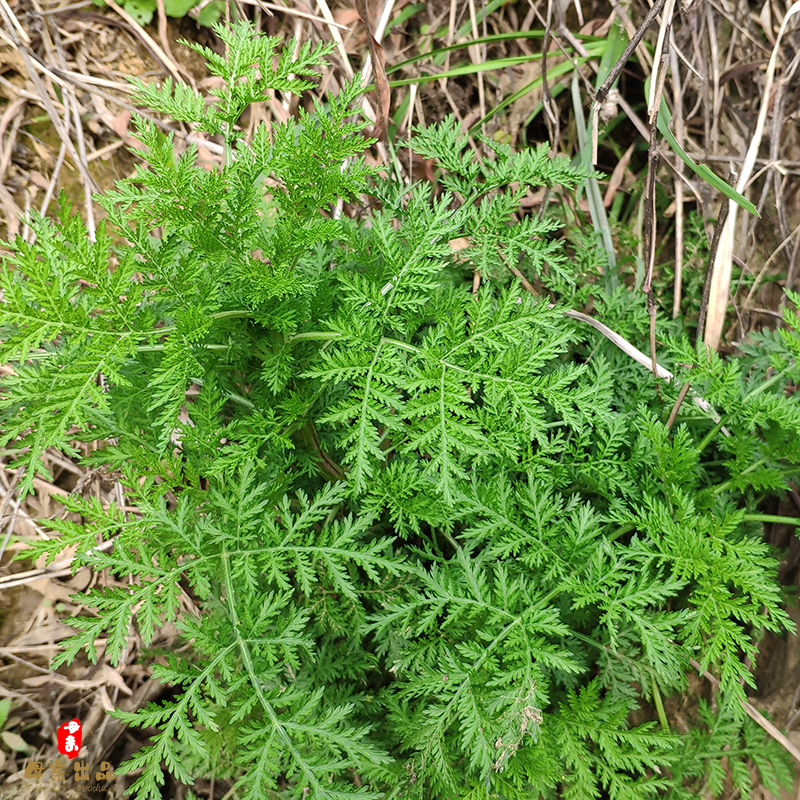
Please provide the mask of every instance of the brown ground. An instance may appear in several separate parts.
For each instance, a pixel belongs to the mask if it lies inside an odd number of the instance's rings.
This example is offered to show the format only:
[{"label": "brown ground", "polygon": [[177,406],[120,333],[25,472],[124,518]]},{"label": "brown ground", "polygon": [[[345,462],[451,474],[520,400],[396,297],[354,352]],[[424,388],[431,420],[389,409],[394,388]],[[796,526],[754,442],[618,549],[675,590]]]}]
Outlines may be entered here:
[{"label": "brown ground", "polygon": [[[123,84],[126,74],[160,81],[171,73],[203,90],[212,85],[201,58],[175,40],[182,37],[217,48],[214,35],[190,16],[175,21],[157,14],[144,31],[121,16],[118,8],[58,0],[11,0],[0,21],[0,236],[26,235],[23,215],[32,209],[51,213],[62,188],[89,219],[87,196],[130,174],[138,157],[128,151],[130,115]],[[0,726],[0,797],[53,798],[49,772],[34,789],[21,772],[32,753],[52,764],[56,725],[75,716],[82,720],[91,763],[119,764],[140,745],[139,736],[105,715],[109,708],[134,709],[164,692],[134,658],[114,669],[102,659],[95,666],[82,659],[51,673],[48,661],[71,630],[61,622],[81,609],[71,596],[112,578],[82,570],[72,576],[67,552],[50,572],[9,560],[29,539],[45,535],[37,520],[63,513],[56,497],[73,491],[125,503],[124,489],[112,476],[87,472],[57,453],[51,453],[52,482],[37,481],[38,495],[19,504],[15,498],[13,470],[0,471],[0,699],[12,698],[11,715]],[[673,114],[672,129],[689,154],[721,175],[742,171],[767,86],[768,64],[790,3],[767,0],[760,6],[745,0],[692,0],[674,11],[674,54],[663,90]],[[732,279],[733,312],[728,311],[720,347],[729,352],[749,331],[776,324],[785,286],[797,286],[800,245],[800,13],[793,14],[780,43],[760,147],[747,194],[762,212],[760,221],[740,212]],[[566,61],[560,50],[582,32],[605,38],[614,19],[631,35],[648,11],[642,0],[620,5],[614,0],[506,2],[483,19],[484,3],[439,0],[416,7],[407,0],[373,2],[369,4],[374,26],[385,6],[391,19],[404,18],[381,37],[387,69],[423,51],[493,33],[543,29],[550,13],[550,69]],[[654,287],[663,309],[696,310],[707,257],[701,219],[710,235],[719,206],[718,196],[662,145],[656,192]],[[600,183],[615,237],[637,227],[647,168],[647,110],[643,102],[642,80],[653,73],[651,50],[639,47],[604,109],[613,121],[613,132],[601,139],[597,167],[610,177]],[[512,67],[392,89],[389,100],[390,137],[403,138],[410,124],[430,122],[454,112],[467,128],[476,124],[502,100],[541,76],[541,60]],[[361,67],[367,52],[365,29],[349,0],[328,4],[289,0],[287,9],[271,13],[257,4],[239,6],[271,34],[329,40],[336,30],[342,41],[318,90],[323,95]],[[538,87],[485,122],[485,132],[518,146],[551,140],[558,151],[574,154],[579,147],[568,75],[548,80],[550,98]],[[766,712],[800,748],[800,638],[762,640],[753,707]],[[458,50],[449,55],[449,67],[541,52],[542,40],[528,38]],[[784,556],[780,574],[790,598],[798,581],[800,546],[792,528],[767,525],[766,534]],[[298,102],[276,97],[254,109],[245,124],[286,119]],[[679,730],[693,696],[711,690],[699,676],[691,693],[668,704],[671,721]],[[391,80],[436,75],[448,65],[427,59],[388,76]],[[586,120],[599,59],[581,66],[579,88]],[[796,492],[769,512],[796,516],[800,511],[800,495]],[[197,797],[222,798],[230,784],[196,785]],[[165,628],[154,649],[172,647],[174,631]],[[467,28],[463,35],[447,33],[450,19]],[[661,23],[656,22],[644,40],[654,46]],[[218,157],[212,144],[200,152],[209,162]],[[63,797],[98,796],[71,788]],[[118,777],[107,797],[125,789]],[[623,265],[622,273],[635,277],[634,265]],[[182,787],[171,787],[172,796],[185,797]],[[386,151],[376,147],[373,157],[383,161]],[[382,102],[371,94],[372,113]],[[543,98],[552,114],[540,112]],[[791,611],[800,626],[800,610]]]}]

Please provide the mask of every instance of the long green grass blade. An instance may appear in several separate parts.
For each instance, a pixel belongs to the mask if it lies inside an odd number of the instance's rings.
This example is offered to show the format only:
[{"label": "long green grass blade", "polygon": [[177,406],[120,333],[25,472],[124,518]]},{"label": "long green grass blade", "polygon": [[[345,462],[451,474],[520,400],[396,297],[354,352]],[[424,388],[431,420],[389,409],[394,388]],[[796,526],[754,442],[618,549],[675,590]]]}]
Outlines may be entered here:
[{"label": "long green grass blade", "polygon": [[669,129],[668,125],[671,115],[665,101],[662,96],[657,122],[659,131],[665,138],[672,149],[685,164],[697,175],[724,195],[735,202],[744,209],[759,218],[761,218],[754,204],[734,189],[725,181],[713,172],[708,166],[695,163],[682,148]]},{"label": "long green grass blade", "polygon": [[[413,57],[387,68],[387,74],[391,74],[413,64],[451,52],[462,50],[474,45],[498,43],[520,39],[542,39],[545,31],[539,30],[531,30],[519,32],[510,32],[489,35],[420,53]],[[594,44],[605,46],[605,39],[591,36],[577,35],[576,39],[588,47]],[[574,52],[572,48],[566,47],[564,51],[570,54]],[[539,53],[535,57],[541,57]]]},{"label": "long green grass blade", "polygon": [[[489,111],[484,118],[475,123],[470,130],[471,135],[482,127],[481,125],[506,108],[524,96],[542,85],[542,78],[538,77],[514,93],[510,95]],[[555,65],[546,72],[548,80],[558,78],[574,70],[573,62],[566,61]],[[590,59],[600,55],[600,47],[588,48],[589,55],[585,57],[576,57],[574,64],[581,65]],[[541,58],[541,54],[535,54],[535,58]],[[596,44],[602,45],[602,42]]]}]

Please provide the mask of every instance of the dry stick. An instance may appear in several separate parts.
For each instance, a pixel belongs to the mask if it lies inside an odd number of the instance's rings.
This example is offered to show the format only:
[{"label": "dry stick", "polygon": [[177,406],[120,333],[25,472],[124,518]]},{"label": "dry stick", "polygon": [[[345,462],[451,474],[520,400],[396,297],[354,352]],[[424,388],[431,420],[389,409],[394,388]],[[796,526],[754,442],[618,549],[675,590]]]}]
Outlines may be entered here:
[{"label": "dry stick", "polygon": [[650,92],[648,104],[650,119],[657,118],[666,77],[667,65],[669,58],[672,29],[671,24],[675,6],[675,0],[666,0],[664,7],[664,17],[659,30],[658,39],[654,56],[653,69],[651,75]]},{"label": "dry stick", "polygon": [[708,119],[708,106],[705,106],[706,115],[709,124],[708,135],[704,143],[709,152],[718,152],[719,128],[719,119],[721,111],[722,99],[720,84],[720,73],[716,26],[717,17],[706,4],[705,11],[707,18],[708,39],[710,55],[708,63],[711,69],[711,75],[709,83],[712,98],[710,119]]},{"label": "dry stick", "polygon": [[800,255],[800,237],[798,237],[795,243],[786,280],[784,293],[781,298],[780,303],[781,308],[785,307],[788,297],[786,291],[793,289],[798,267],[800,264],[800,258],[797,257]]},{"label": "dry stick", "polygon": [[[773,724],[768,720],[753,706],[747,701],[740,701],[740,703],[749,717],[755,722],[774,739],[800,764],[800,750]],[[719,685],[719,680],[707,670],[703,670],[700,664],[696,660],[689,658],[690,663],[693,667],[716,687]]]},{"label": "dry stick", "polygon": [[28,46],[31,42],[30,37],[26,31],[17,20],[13,12],[5,0],[0,0],[0,9],[2,9],[2,16],[4,16],[15,32],[21,42]]},{"label": "dry stick", "polygon": [[[19,113],[28,101],[25,99],[19,99],[9,105],[9,110],[13,110],[13,120],[8,137],[0,155],[0,183],[4,182],[5,176],[11,157],[14,145],[16,142],[18,133],[24,119],[23,114]],[[0,136],[5,132],[5,126],[0,124],[1,129]]]},{"label": "dry stick", "polygon": [[[589,80],[577,63],[573,54],[569,52],[561,40],[562,36],[577,54],[587,56],[586,52],[579,41],[574,38],[560,23],[560,6],[557,1],[554,8],[557,20],[557,33],[549,30],[553,40],[559,48],[564,58],[572,64],[576,74],[583,83],[588,94],[594,93],[594,88]],[[540,22],[544,30],[548,25],[546,18],[542,16],[533,0],[529,0],[531,7],[531,12]],[[597,74],[598,66],[594,60],[589,60],[585,64]]]},{"label": "dry stick", "polygon": [[[83,128],[81,120],[78,100],[73,91],[70,99],[73,112],[76,139],[78,146],[78,153],[81,160],[82,172],[86,177],[90,178]],[[84,195],[84,203],[87,217],[86,221],[87,233],[90,241],[94,243],[96,236],[95,215],[92,197],[94,181],[84,179],[83,183]]]},{"label": "dry stick", "polygon": [[745,307],[749,307],[756,290],[759,286],[768,267],[779,254],[784,251],[787,246],[791,243],[795,235],[800,234],[800,222],[781,242],[768,258],[764,264],[760,269],[749,291],[744,304]]},{"label": "dry stick", "polygon": [[[24,218],[24,213],[16,204],[13,197],[4,186],[0,182],[0,204],[6,212],[6,217],[5,221],[7,228],[8,239],[13,239],[19,232],[20,224],[18,222]],[[1,215],[0,221],[3,221]]]},{"label": "dry stick", "polygon": [[667,0],[657,0],[631,39],[620,57],[612,68],[607,77],[596,93],[592,116],[592,163],[597,164],[597,131],[599,110],[628,60],[663,7]]},{"label": "dry stick", "polygon": [[334,27],[349,33],[351,29],[344,25],[335,22],[331,22],[319,16],[300,10],[267,2],[263,0],[240,0],[245,4],[259,6],[266,11],[272,16],[272,12],[275,11],[302,18],[318,24]]},{"label": "dry stick", "polygon": [[[616,0],[611,0],[611,6],[620,22],[631,40],[636,36],[637,29],[633,24],[625,8]],[[637,47],[640,65],[643,69],[646,67],[652,70],[652,58],[649,52],[645,46],[640,46],[641,42],[640,36],[640,43]]]},{"label": "dry stick", "polygon": [[61,142],[61,147],[59,148],[55,166],[53,168],[53,173],[50,177],[50,182],[47,186],[47,190],[44,195],[39,213],[43,216],[47,213],[47,208],[52,200],[56,190],[56,185],[58,182],[58,177],[61,173],[61,168],[64,164],[64,158],[67,154],[67,149],[63,142]]},{"label": "dry stick", "polygon": [[[382,34],[373,31],[366,0],[355,0],[355,6],[365,28],[369,52],[369,65],[374,76],[377,115],[376,122],[373,128],[372,135],[381,142],[386,140],[388,128],[388,120],[390,108],[390,89],[385,69],[385,55],[380,41]],[[393,0],[389,0],[386,7],[391,11]],[[365,83],[367,78],[363,78]]]},{"label": "dry stick", "polygon": [[[588,325],[596,330],[633,360],[646,368],[651,368],[651,359],[619,334],[601,322],[586,314],[570,309],[562,309],[563,315],[569,318]],[[717,423],[720,423],[720,416],[707,400],[695,394],[693,400],[698,407]],[[542,299],[532,285],[516,267],[509,265],[508,270],[520,280],[522,287],[537,299]],[[657,377],[672,383],[675,377],[672,372],[657,364]],[[721,428],[723,435],[729,436],[728,430]],[[553,308],[555,304],[549,304],[548,308]]]},{"label": "dry stick", "polygon": [[[382,42],[387,27],[394,7],[394,0],[386,0],[377,23],[373,32],[374,38],[378,43]],[[364,84],[370,83],[373,72],[372,58],[371,53],[368,53],[363,67],[361,71]]]},{"label": "dry stick", "polygon": [[686,381],[682,387],[670,413],[666,425],[667,430],[671,429],[671,428],[674,423],[685,398],[691,386],[691,381]]},{"label": "dry stick", "polygon": [[181,73],[187,80],[193,89],[197,90],[196,84],[190,73],[182,66],[177,61],[171,51],[167,35],[167,18],[164,0],[157,0],[158,18],[158,28],[159,36],[164,52]]},{"label": "dry stick", "polygon": [[[551,92],[547,78],[547,54],[550,42],[550,32],[553,10],[553,0],[548,0],[547,15],[542,46],[542,101],[545,114],[545,119],[550,139],[550,153],[554,155],[557,151],[560,134],[560,123],[558,110]],[[546,207],[546,202],[542,202],[542,212]]]},{"label": "dry stick", "polygon": [[[485,89],[483,72],[478,72],[478,79],[479,109],[481,116],[481,120],[485,118],[486,114],[485,93]],[[473,39],[479,39],[479,34],[477,26],[477,17],[475,5],[475,0],[468,0],[468,5]],[[481,59],[479,46],[472,45],[468,48],[471,59],[474,64],[479,64]],[[481,132],[484,136],[486,134],[485,123],[482,123]]]},{"label": "dry stick", "polygon": [[[329,27],[332,38],[336,41],[338,51],[344,68],[349,78],[353,78],[354,72],[347,53],[342,36],[336,24],[326,0],[317,0],[318,7],[326,23]],[[374,120],[374,113],[369,119]]]},{"label": "dry stick", "polygon": [[651,366],[654,376],[657,376],[656,348],[656,333],[655,328],[656,306],[652,283],[655,254],[656,225],[655,220],[655,180],[659,157],[657,147],[657,126],[654,119],[650,122],[650,139],[648,153],[648,168],[645,185],[644,233],[643,234],[646,265],[646,275],[642,290],[647,295],[647,309],[650,320],[650,338]]},{"label": "dry stick", "polygon": [[[144,118],[163,130],[191,143],[204,147],[216,155],[221,155],[225,152],[223,146],[207,140],[195,134],[189,134],[166,123],[116,96],[110,94],[95,86],[83,82],[84,76],[61,70],[55,67],[47,65],[33,53],[29,53],[53,81],[64,87],[74,86],[79,89],[95,94],[105,100],[110,101]],[[126,85],[121,85],[118,87],[132,93],[133,88]],[[31,97],[35,102],[39,97]],[[74,155],[74,150],[69,151]]]},{"label": "dry stick", "polygon": [[[73,562],[76,556],[56,562],[45,568],[39,568],[0,577],[0,590],[5,590],[19,586],[27,585],[46,577],[55,578],[74,574]],[[86,556],[94,553],[107,551],[113,547],[118,537],[116,536],[87,551]]]},{"label": "dry stick", "polygon": [[656,304],[652,285],[655,257],[656,233],[655,204],[655,181],[659,158],[657,146],[657,123],[667,68],[672,17],[674,9],[675,0],[666,0],[664,7],[664,20],[660,28],[653,70],[651,77],[649,103],[649,126],[650,138],[648,154],[648,169],[645,196],[646,200],[644,228],[646,267],[646,275],[642,290],[647,296],[647,308],[650,319],[650,345],[653,375],[657,376],[656,341]]},{"label": "dry stick", "polygon": [[[456,28],[456,0],[451,0],[449,12],[448,25],[448,30],[446,38],[446,47],[449,48],[453,43],[453,39]],[[444,72],[449,71],[450,63],[451,51],[448,50],[445,57]],[[444,78],[440,80],[440,88],[445,91],[448,78]]]},{"label": "dry stick", "polygon": [[[317,0],[317,5],[329,27],[332,38],[336,41],[338,51],[342,60],[343,66],[349,78],[354,77],[354,71],[348,56],[341,33],[336,24],[326,0]],[[361,94],[360,103],[361,107],[369,120],[374,124],[378,117],[377,113],[370,102],[366,95]],[[388,164],[388,154],[382,142],[378,142],[376,146],[383,162]]]},{"label": "dry stick", "polygon": [[[682,159],[676,159],[674,183],[675,203],[675,276],[673,290],[673,319],[678,317],[680,309],[682,286],[684,232],[684,190],[683,179],[684,165]],[[675,121],[675,138],[682,147],[684,143],[683,106],[683,89],[674,44],[671,50],[671,70],[673,85],[673,117]]]},{"label": "dry stick", "polygon": [[[775,185],[775,203],[781,234],[785,238],[789,233],[789,228],[783,191],[787,178],[785,171],[776,165],[779,156],[780,136],[780,130],[785,120],[787,94],[786,88],[792,81],[800,63],[800,50],[798,50],[786,71],[777,84],[773,115],[773,129],[770,138],[770,151],[769,156],[773,170]],[[791,254],[786,250],[787,269],[790,265]],[[782,177],[780,191],[778,187],[778,177],[776,173],[781,173]]]}]

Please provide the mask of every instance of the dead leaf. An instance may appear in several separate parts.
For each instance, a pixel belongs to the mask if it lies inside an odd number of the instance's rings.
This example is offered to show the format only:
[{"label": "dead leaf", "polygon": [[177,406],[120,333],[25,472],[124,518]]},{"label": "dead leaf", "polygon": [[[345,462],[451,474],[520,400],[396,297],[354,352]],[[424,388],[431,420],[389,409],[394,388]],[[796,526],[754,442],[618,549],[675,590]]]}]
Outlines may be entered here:
[{"label": "dead leaf", "polygon": [[335,22],[343,26],[349,27],[359,19],[359,12],[354,8],[344,8],[342,9],[337,9],[333,14]]},{"label": "dead leaf", "polygon": [[4,731],[0,736],[6,745],[11,749],[18,752],[26,752],[31,750],[31,747],[20,735],[10,731]]},{"label": "dead leaf", "polygon": [[101,671],[102,676],[106,683],[117,687],[120,691],[129,696],[132,695],[132,691],[127,685],[119,672],[108,664],[104,664]]}]

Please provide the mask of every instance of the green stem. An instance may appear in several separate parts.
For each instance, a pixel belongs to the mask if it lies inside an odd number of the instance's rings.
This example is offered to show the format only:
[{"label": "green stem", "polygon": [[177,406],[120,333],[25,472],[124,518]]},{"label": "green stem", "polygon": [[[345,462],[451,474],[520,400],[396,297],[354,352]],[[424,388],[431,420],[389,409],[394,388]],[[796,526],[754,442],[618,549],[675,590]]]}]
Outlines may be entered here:
[{"label": "green stem", "polygon": [[[715,495],[717,495],[726,490],[734,483],[733,479],[730,479],[715,487],[713,491]],[[752,464],[741,473],[740,477],[748,474],[766,462],[767,458],[765,457]]]},{"label": "green stem", "polygon": [[407,351],[416,355],[421,355],[422,351],[418,348],[407,343],[388,337],[382,337],[381,344],[386,343]]},{"label": "green stem", "polygon": [[[215,321],[225,319],[236,318],[240,318],[252,316],[253,312],[248,309],[234,310],[219,312],[210,315],[210,318]],[[176,324],[172,326],[166,327],[146,332],[138,332],[138,335],[146,336],[155,335],[162,335],[165,333],[170,333],[178,329]]]},{"label": "green stem", "polygon": [[[164,350],[166,346],[165,344],[160,344],[156,345],[142,345],[137,347],[137,352],[154,352]],[[205,344],[207,345],[200,344],[199,347],[208,350],[230,350],[230,345],[225,345]]]},{"label": "green stem", "polygon": [[[229,399],[242,405],[252,410],[256,406],[249,400],[240,394],[224,392],[222,394]],[[204,386],[204,382],[202,378],[190,377],[189,380],[201,386]]]},{"label": "green stem", "polygon": [[[734,479],[729,479],[713,489],[714,494],[717,495],[731,487],[734,483]],[[752,465],[742,472],[740,477],[749,473],[756,469],[767,461],[766,457]],[[778,470],[779,474],[783,476],[794,475],[798,473],[798,467],[791,467]]]},{"label": "green stem", "polygon": [[667,733],[670,733],[670,729],[660,693],[655,676],[656,675],[652,675],[651,680],[651,684],[656,711],[663,730]]},{"label": "green stem", "polygon": [[313,790],[311,795],[322,794],[322,787],[317,778],[290,737],[277,712],[269,701],[264,691],[264,683],[256,670],[252,654],[240,629],[234,586],[228,553],[223,549],[222,558],[225,586],[225,601],[230,620],[245,670],[249,678],[253,690],[265,714],[286,751],[293,757],[296,767],[303,773]]},{"label": "green stem", "polygon": [[697,452],[702,453],[715,437],[719,431],[723,428],[725,423],[730,417],[726,416],[721,419],[701,441],[697,447]]},{"label": "green stem", "polygon": [[745,521],[771,523],[786,524],[800,527],[800,518],[796,517],[791,517],[779,515],[765,514],[747,514],[742,518]]},{"label": "green stem", "polygon": [[342,337],[341,333],[329,331],[310,331],[308,332],[295,334],[288,339],[289,343],[297,341],[323,341],[332,340]]},{"label": "green stem", "polygon": [[629,523],[623,526],[622,526],[614,531],[609,538],[609,542],[615,541],[621,536],[635,529],[636,527],[635,523]]}]

